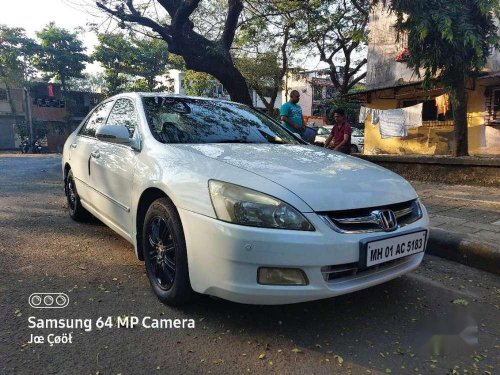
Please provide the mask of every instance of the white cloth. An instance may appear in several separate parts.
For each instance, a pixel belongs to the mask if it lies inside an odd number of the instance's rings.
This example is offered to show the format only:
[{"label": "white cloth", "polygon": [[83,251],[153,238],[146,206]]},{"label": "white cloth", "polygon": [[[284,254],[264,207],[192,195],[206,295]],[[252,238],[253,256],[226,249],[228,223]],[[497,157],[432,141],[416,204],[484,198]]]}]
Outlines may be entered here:
[{"label": "white cloth", "polygon": [[360,109],[359,117],[358,122],[360,123],[365,122],[366,118],[371,114],[371,108],[366,108],[368,107],[361,106]]},{"label": "white cloth", "polygon": [[407,129],[416,128],[422,126],[422,115],[423,103],[421,103],[416,105],[404,108],[403,107],[404,119],[404,124]]},{"label": "white cloth", "polygon": [[393,109],[387,110],[380,111],[379,117],[380,127],[380,133],[382,138],[403,137],[407,135],[407,129],[404,122],[405,120],[405,116],[402,109]]}]

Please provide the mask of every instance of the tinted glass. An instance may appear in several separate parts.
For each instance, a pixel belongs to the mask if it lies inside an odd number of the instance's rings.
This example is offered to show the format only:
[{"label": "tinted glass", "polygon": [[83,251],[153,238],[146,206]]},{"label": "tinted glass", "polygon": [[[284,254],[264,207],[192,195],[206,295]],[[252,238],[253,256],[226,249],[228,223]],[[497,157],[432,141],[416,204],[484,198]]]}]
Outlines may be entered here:
[{"label": "tinted glass", "polygon": [[317,135],[329,135],[331,132],[331,128],[320,127],[318,130]]},{"label": "tinted glass", "polygon": [[364,136],[364,131],[362,129],[356,128],[353,127],[352,130],[352,136],[360,137]]},{"label": "tinted glass", "polygon": [[281,144],[286,143],[299,144],[299,142],[279,124],[262,114],[243,105],[213,100],[203,100],[187,98],[175,98],[160,96],[143,98],[144,107],[151,128],[157,139],[165,143],[277,143]]},{"label": "tinted glass", "polygon": [[129,133],[129,137],[132,138],[135,128],[137,124],[137,115],[133,104],[131,100],[122,98],[117,100],[109,116],[107,121],[107,125],[123,125],[128,129]]},{"label": "tinted glass", "polygon": [[97,106],[92,114],[88,119],[85,125],[81,129],[79,134],[82,135],[94,137],[97,129],[104,121],[107,115],[112,104],[112,102],[107,102],[101,104]]}]

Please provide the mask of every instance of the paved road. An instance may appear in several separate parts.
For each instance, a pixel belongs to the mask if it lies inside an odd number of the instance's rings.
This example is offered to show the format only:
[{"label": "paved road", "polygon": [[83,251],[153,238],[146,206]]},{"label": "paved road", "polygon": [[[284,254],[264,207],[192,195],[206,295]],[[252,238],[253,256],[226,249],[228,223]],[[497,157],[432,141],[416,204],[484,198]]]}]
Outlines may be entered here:
[{"label": "paved road", "polygon": [[[429,256],[416,272],[371,289],[323,301],[285,306],[247,306],[200,296],[192,305],[176,309],[161,305],[150,291],[142,263],[136,260],[131,246],[100,223],[76,224],[67,216],[60,177],[59,158],[55,156],[31,157],[0,156],[0,374],[140,374],[195,373],[231,374],[244,373],[315,374],[465,374],[498,374],[500,354],[500,282],[497,276]],[[124,315],[160,319],[195,319],[195,329],[94,328],[99,317]],[[66,291],[71,303],[64,310],[35,310],[28,306],[30,293]],[[38,318],[91,319],[94,325],[89,333],[81,329],[53,329],[29,328],[30,316]],[[43,336],[73,332],[71,344],[29,344],[30,334]],[[459,332],[470,344],[458,337]]]},{"label": "paved road", "polygon": [[413,182],[414,186],[425,203],[431,219],[431,225],[448,231],[456,232],[466,235],[471,235],[476,240],[496,246],[500,243],[500,189],[489,187],[454,185],[455,186],[437,183]]}]

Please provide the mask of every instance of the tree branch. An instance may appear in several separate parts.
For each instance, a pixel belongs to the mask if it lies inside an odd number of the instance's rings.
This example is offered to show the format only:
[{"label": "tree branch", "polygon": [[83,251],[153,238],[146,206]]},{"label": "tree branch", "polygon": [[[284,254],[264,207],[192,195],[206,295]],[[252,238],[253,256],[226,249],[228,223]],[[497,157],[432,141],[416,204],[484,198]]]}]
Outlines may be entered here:
[{"label": "tree branch", "polygon": [[346,93],[359,82],[365,78],[367,73],[365,71],[364,73],[357,77],[348,84],[346,88]]},{"label": "tree branch", "polygon": [[114,10],[109,8],[99,1],[96,1],[96,6],[105,12],[123,21],[130,22],[134,22],[146,27],[150,28],[162,36],[163,39],[169,43],[172,41],[172,38],[169,25],[163,26],[151,19],[147,17],[141,15],[134,7],[131,0],[127,0],[127,7],[131,13],[126,13],[123,6],[119,7]]},{"label": "tree branch", "polygon": [[171,25],[174,34],[181,34],[184,26],[193,12],[198,7],[200,0],[183,0],[179,2],[177,0],[178,5],[175,10],[175,14],[171,15],[172,19]]},{"label": "tree branch", "polygon": [[222,37],[222,43],[225,48],[229,50],[233,42],[235,36],[235,32],[238,25],[238,20],[241,13],[243,9],[243,4],[241,0],[229,0],[227,17],[225,22],[224,29]]}]

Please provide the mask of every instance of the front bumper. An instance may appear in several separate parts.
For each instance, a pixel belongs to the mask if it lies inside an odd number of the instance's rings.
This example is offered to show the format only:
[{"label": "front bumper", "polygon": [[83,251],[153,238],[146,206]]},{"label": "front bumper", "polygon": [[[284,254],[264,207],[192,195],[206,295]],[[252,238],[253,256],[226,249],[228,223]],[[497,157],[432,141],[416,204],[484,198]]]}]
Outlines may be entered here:
[{"label": "front bumper", "polygon": [[[295,303],[327,298],[360,290],[388,281],[404,274],[418,267],[423,257],[423,253],[408,256],[395,262],[361,272],[354,275],[326,281],[321,271],[322,267],[356,263],[359,259],[359,244],[361,240],[380,237],[380,233],[350,234],[337,233],[330,228],[314,213],[304,214],[317,230],[313,232],[308,232],[248,227],[227,223],[182,209],[179,211],[186,239],[191,286],[197,292],[211,295],[236,302],[251,304],[282,304]],[[257,283],[257,271],[259,267],[300,268],[306,274],[309,284],[305,286],[292,286],[262,285]],[[391,236],[421,229],[428,229],[429,221],[425,208],[423,218],[387,235]]]}]

